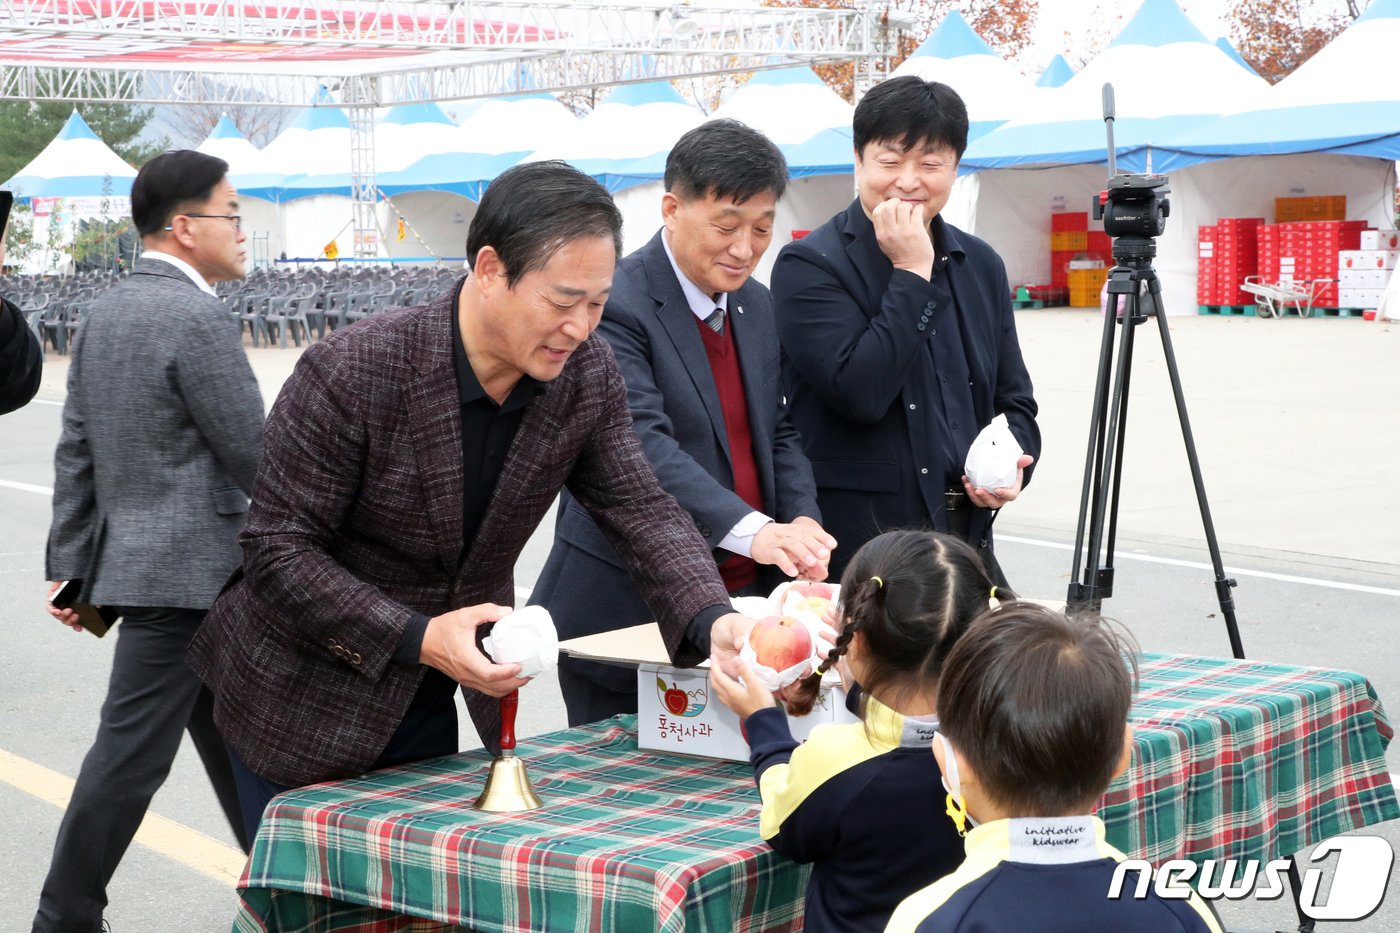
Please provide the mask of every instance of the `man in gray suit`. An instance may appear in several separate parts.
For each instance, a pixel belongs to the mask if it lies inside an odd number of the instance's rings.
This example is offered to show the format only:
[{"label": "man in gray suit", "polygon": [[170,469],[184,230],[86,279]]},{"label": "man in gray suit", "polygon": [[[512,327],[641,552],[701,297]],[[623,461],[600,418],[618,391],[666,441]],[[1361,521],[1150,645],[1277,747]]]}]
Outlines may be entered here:
[{"label": "man in gray suit", "polygon": [[[771,240],[777,204],[787,185],[784,155],[762,134],[734,120],[715,120],[684,134],[668,155],[662,204],[663,230],[619,264],[598,331],[611,346],[624,377],[635,430],[662,485],[690,515],[710,547],[730,596],[765,594],[786,576],[822,580],[835,540],[821,528],[812,472],[779,390],[779,350],[769,290],[749,277]],[[562,638],[642,624],[653,619],[614,550],[587,512],[566,494],[556,524],[556,540],[530,601],[548,607]],[[571,726],[637,710],[636,671],[561,656],[559,676]]]},{"label": "man in gray suit", "polygon": [[[84,761],[58,835],[33,927],[34,932],[92,933],[101,927],[107,884],[170,768],[184,730],[189,730],[240,845],[247,846],[226,751],[213,725],[211,698],[185,660],[185,650],[217,593],[241,560],[237,543],[262,450],[263,405],[246,353],[211,283],[243,277],[245,256],[236,193],[222,160],[191,151],[171,151],[146,163],[132,185],[132,215],[145,249],[128,279],[96,299],[86,312],[71,359],[62,433],[55,456],[54,513],[46,554],[49,580],[82,579],[81,600],[116,608],[120,616],[111,678],[94,743]],[[49,608],[54,617],[81,631],[73,611]]]}]

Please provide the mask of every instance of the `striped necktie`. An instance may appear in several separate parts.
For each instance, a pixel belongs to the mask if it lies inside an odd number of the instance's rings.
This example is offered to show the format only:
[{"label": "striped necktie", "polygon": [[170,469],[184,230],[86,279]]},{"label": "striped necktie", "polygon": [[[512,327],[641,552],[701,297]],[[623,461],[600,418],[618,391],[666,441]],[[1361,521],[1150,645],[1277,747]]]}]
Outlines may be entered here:
[{"label": "striped necktie", "polygon": [[705,324],[718,334],[723,334],[726,313],[724,308],[716,307],[704,320]]}]

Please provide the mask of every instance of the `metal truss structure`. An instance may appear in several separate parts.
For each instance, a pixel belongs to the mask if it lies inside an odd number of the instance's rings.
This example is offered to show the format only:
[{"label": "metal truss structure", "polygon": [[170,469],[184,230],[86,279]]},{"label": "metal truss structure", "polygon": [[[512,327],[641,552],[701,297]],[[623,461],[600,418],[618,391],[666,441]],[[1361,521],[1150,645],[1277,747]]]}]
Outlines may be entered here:
[{"label": "metal truss structure", "polygon": [[338,93],[352,125],[352,177],[357,255],[371,255],[377,246],[371,221],[376,194],[373,161],[373,109],[409,101],[440,101],[495,96],[506,90],[552,91],[756,70],[787,64],[855,60],[860,90],[887,72],[897,30],[909,24],[888,0],[854,0],[852,9],[743,6],[743,0],[648,2],[641,0],[257,0],[0,0],[0,99],[149,104],[205,104],[304,107],[322,86]]}]

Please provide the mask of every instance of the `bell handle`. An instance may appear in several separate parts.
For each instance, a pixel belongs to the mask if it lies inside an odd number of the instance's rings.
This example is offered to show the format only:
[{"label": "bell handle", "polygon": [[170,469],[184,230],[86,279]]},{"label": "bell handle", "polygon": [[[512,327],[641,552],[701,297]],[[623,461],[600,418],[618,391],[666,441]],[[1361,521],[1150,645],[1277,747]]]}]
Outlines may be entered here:
[{"label": "bell handle", "polygon": [[499,744],[503,752],[509,752],[514,750],[516,746],[515,723],[518,704],[518,691],[514,691],[500,698],[500,706],[501,726]]}]

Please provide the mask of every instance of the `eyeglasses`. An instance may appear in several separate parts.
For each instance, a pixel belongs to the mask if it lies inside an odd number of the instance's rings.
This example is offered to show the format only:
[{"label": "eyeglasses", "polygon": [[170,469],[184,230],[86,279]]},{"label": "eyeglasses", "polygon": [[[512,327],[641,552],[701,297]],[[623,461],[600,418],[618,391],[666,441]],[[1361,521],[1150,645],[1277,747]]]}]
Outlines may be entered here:
[{"label": "eyeglasses", "polygon": [[[241,230],[241,215],[206,214],[202,213],[185,213],[176,216],[183,216],[196,218],[219,219],[224,219],[232,222],[235,230]],[[165,226],[163,229],[167,232],[173,230],[173,226]]]}]

